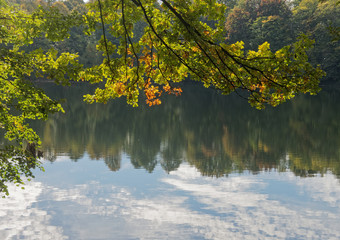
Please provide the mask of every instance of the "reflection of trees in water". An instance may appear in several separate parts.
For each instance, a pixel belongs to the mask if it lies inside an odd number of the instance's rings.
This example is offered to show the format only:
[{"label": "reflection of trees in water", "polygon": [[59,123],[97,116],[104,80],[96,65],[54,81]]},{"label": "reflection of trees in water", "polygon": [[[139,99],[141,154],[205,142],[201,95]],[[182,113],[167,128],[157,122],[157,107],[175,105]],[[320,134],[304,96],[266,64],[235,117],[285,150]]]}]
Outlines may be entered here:
[{"label": "reflection of trees in water", "polygon": [[53,89],[60,97],[68,99],[65,106],[67,115],[57,115],[47,121],[43,128],[38,129],[42,138],[45,154],[49,160],[53,161],[58,153],[67,153],[75,161],[83,156],[85,152],[93,159],[104,159],[109,168],[114,171],[119,170],[122,153],[127,154],[135,168],[144,168],[151,173],[158,163],[167,172],[177,169],[184,160],[195,166],[202,174],[210,176],[222,176],[234,172],[241,172],[246,169],[254,173],[264,170],[272,170],[285,171],[289,169],[300,176],[308,176],[315,173],[324,173],[329,170],[338,175],[340,174],[340,126],[340,115],[336,109],[339,93],[322,93],[316,97],[303,96],[278,108],[261,111],[249,108],[246,102],[235,96],[224,97],[213,91],[202,89],[190,84],[180,98],[170,97],[160,106],[151,108],[144,106],[133,110],[120,100],[106,105],[87,105],[80,100],[82,95],[90,90],[78,87],[57,90]]},{"label": "reflection of trees in water", "polygon": [[106,164],[112,172],[113,171],[117,171],[119,170],[121,165],[120,166],[121,160],[121,155],[112,156],[108,155],[109,156],[105,156],[104,160]]}]

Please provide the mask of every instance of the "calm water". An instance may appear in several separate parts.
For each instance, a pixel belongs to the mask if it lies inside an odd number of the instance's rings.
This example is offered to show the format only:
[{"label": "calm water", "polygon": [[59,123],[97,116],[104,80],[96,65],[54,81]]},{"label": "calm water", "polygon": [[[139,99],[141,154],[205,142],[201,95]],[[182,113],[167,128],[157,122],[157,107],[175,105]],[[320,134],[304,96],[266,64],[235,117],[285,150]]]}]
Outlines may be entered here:
[{"label": "calm water", "polygon": [[10,197],[0,200],[0,239],[205,239],[340,239],[340,113],[339,109],[340,91],[324,92],[315,97],[302,96],[277,108],[258,111],[250,108],[247,103],[236,96],[221,96],[215,92],[192,85],[186,86],[181,97],[170,97],[159,107],[149,108],[144,106],[134,109],[119,100],[106,105],[86,105],[81,102],[81,97],[88,89],[77,87],[66,89],[52,87],[47,85],[46,89],[57,98],[66,98],[64,105],[67,114],[54,115],[45,124],[33,123],[42,138],[45,157],[43,164],[46,172],[35,171],[35,180],[26,184],[25,191],[11,186]]}]

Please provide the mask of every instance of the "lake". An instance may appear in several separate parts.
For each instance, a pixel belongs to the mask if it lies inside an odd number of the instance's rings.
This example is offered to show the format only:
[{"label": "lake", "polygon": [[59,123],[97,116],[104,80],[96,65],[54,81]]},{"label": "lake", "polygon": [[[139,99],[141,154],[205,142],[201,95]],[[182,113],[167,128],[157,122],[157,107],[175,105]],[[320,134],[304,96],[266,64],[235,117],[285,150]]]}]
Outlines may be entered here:
[{"label": "lake", "polygon": [[268,108],[262,111],[252,109],[246,101],[235,95],[222,96],[217,92],[188,82],[183,88],[184,92],[181,97],[170,96],[165,98],[162,105],[150,108],[141,102],[139,108],[128,107],[122,98],[105,105],[96,104],[88,105],[82,102],[82,95],[94,89],[90,87],[73,86],[67,89],[47,84],[42,87],[57,99],[66,99],[63,104],[66,114],[56,114],[44,123],[34,121],[33,126],[41,137],[44,154],[43,166],[46,172],[34,171],[36,178],[25,185],[25,190],[10,185],[10,196],[0,200],[0,239],[196,239],[340,239],[340,90],[322,91],[318,96],[301,96],[276,108]]}]

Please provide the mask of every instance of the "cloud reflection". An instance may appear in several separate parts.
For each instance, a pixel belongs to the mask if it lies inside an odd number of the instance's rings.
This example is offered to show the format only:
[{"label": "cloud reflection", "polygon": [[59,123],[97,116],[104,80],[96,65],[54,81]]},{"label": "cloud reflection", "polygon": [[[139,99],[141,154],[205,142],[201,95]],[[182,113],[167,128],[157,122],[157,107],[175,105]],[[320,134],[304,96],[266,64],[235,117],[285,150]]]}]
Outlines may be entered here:
[{"label": "cloud reflection", "polygon": [[[262,174],[266,177],[276,181],[290,181],[307,192],[308,196],[330,203],[331,207],[337,207],[332,211],[328,211],[324,209],[314,209],[315,205],[309,206],[309,204],[302,205],[301,202],[295,202],[299,208],[294,209],[287,199],[277,200],[271,200],[269,195],[260,193],[261,189],[265,188],[268,183],[266,179],[253,175],[247,175],[216,179],[200,178],[198,173],[197,175],[191,173],[196,170],[188,166],[183,166],[176,172],[172,173],[172,176],[163,180],[179,189],[190,193],[197,201],[202,203],[204,209],[208,209],[217,213],[226,213],[228,223],[223,232],[227,232],[228,237],[247,239],[281,238],[285,239],[289,238],[300,239],[310,238],[323,239],[340,238],[340,231],[337,226],[339,221],[339,208],[340,190],[338,180],[332,175],[328,175],[323,178],[306,178],[298,180],[292,173],[270,174]],[[302,201],[295,199],[291,201]]]},{"label": "cloud reflection", "polygon": [[[231,176],[227,178],[217,178],[202,177],[196,169],[188,165],[182,164],[177,171],[172,172],[168,175],[161,177],[160,182],[156,187],[157,195],[139,195],[130,187],[107,184],[94,181],[65,188],[44,185],[38,182],[32,183],[26,187],[25,191],[18,190],[0,207],[1,225],[0,229],[0,239],[7,239],[22,235],[29,239],[49,239],[44,236],[53,236],[53,239],[64,239],[68,237],[72,239],[200,239],[304,239],[308,238],[323,239],[340,239],[340,232],[338,225],[340,218],[339,206],[340,192],[338,181],[331,174],[323,178],[309,178],[297,180],[292,173],[285,173],[277,174],[265,173],[256,176],[247,174]],[[302,199],[283,199],[275,198],[266,191],[271,181],[284,182],[295,185],[299,194],[306,196],[314,196],[312,200],[323,201],[330,207],[321,208],[310,205],[313,201],[304,203]],[[54,227],[51,222],[58,223]],[[42,209],[48,208],[48,213]]]},{"label": "cloud reflection", "polygon": [[330,174],[323,176],[323,182],[321,183],[318,178],[308,178],[300,179],[297,183],[297,185],[301,187],[301,190],[310,193],[310,194],[314,200],[319,201],[326,202],[330,204],[331,206],[339,209],[340,207],[340,184],[339,179],[335,179],[334,175]]},{"label": "cloud reflection", "polygon": [[57,240],[68,239],[63,233],[62,228],[60,227],[49,225],[51,217],[46,211],[33,207],[32,205],[37,202],[39,196],[43,190],[42,184],[39,182],[28,182],[25,186],[25,191],[13,185],[9,185],[10,196],[5,199],[0,199],[0,239],[4,240],[15,239],[32,239]]}]

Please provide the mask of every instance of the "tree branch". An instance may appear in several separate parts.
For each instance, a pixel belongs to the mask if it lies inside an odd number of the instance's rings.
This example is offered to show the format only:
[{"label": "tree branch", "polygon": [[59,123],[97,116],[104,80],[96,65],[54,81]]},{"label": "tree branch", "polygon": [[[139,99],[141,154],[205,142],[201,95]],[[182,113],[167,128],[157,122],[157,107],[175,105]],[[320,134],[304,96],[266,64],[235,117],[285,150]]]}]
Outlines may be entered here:
[{"label": "tree branch", "polygon": [[98,0],[98,5],[100,10],[100,14],[102,29],[104,42],[105,50],[107,58],[107,64],[109,68],[113,75],[115,74],[115,73],[111,65],[111,62],[109,54],[107,40],[105,30],[105,26],[103,17],[102,8],[100,0]]},{"label": "tree branch", "polygon": [[126,35],[130,44],[134,55],[136,59],[137,69],[137,77],[135,81],[130,85],[132,85],[139,80],[139,59],[137,54],[133,45],[133,43],[128,32],[126,25],[125,19],[125,15],[124,0],[121,1],[122,5],[122,16],[123,24],[125,32],[125,37]]}]

